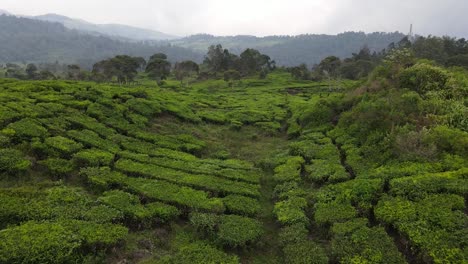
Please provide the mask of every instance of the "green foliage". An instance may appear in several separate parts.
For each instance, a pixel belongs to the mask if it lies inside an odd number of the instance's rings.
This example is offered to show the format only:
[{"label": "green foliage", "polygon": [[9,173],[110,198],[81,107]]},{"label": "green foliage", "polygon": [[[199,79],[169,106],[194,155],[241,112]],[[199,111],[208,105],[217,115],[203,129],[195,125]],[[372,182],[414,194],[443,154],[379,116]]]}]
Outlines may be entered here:
[{"label": "green foliage", "polygon": [[51,158],[41,161],[39,161],[39,164],[44,165],[53,176],[58,177],[64,176],[74,171],[75,168],[73,162],[69,160],[58,158]]},{"label": "green foliage", "polygon": [[350,177],[347,171],[343,167],[342,165],[338,163],[330,164],[331,162],[327,160],[312,160],[312,164],[305,167],[306,172],[310,175],[307,177],[315,182],[324,182],[328,181],[333,183],[334,182],[339,182],[349,180]]},{"label": "green foliage", "polygon": [[0,172],[4,173],[13,174],[20,172],[25,171],[30,168],[32,162],[27,159],[25,159],[24,155],[19,151],[15,149],[6,148],[4,149],[0,149]]},{"label": "green foliage", "polygon": [[48,147],[55,149],[59,151],[64,154],[71,154],[76,152],[80,150],[83,146],[80,144],[70,139],[64,137],[58,136],[56,137],[50,137],[45,139],[44,142]]},{"label": "green foliage", "polygon": [[95,246],[107,247],[115,244],[123,238],[127,233],[127,229],[121,226],[107,224],[105,225],[79,221],[74,221],[70,222],[28,222],[19,226],[5,229],[0,232],[0,262],[7,263],[71,263],[80,261],[81,257],[79,250],[84,247]]},{"label": "green foliage", "polygon": [[223,215],[220,219],[219,229],[217,235],[218,238],[222,244],[233,247],[242,247],[249,243],[255,242],[264,233],[262,224],[258,221],[253,219],[234,215]]},{"label": "green foliage", "polygon": [[279,241],[282,246],[286,246],[290,244],[297,244],[306,240],[307,240],[308,235],[308,231],[303,224],[297,223],[298,224],[294,224],[286,226],[282,228],[281,229],[279,233]]},{"label": "green foliage", "polygon": [[196,229],[199,232],[203,235],[216,239],[222,245],[233,247],[243,247],[258,240],[263,233],[263,227],[261,223],[255,219],[234,215],[221,215],[201,213],[192,213],[190,216],[190,222]]},{"label": "green foliage", "polygon": [[367,219],[357,218],[347,222],[334,224],[332,228],[333,237],[332,242],[332,253],[339,259],[340,263],[406,263],[406,261],[395,245],[392,239],[385,231],[382,227],[367,227]]},{"label": "green foliage", "polygon": [[254,216],[260,211],[261,207],[258,201],[254,199],[243,196],[235,195],[228,195],[222,199],[224,204],[226,207],[227,211],[232,213],[250,216]]},{"label": "green foliage", "polygon": [[256,197],[259,196],[258,186],[241,182],[236,182],[216,177],[205,175],[192,175],[171,169],[167,169],[154,165],[134,162],[130,160],[121,159],[114,164],[116,168],[129,174],[138,175],[142,175],[156,179],[160,179],[205,190],[213,191],[223,193],[229,193],[238,194]]},{"label": "green foliage", "polygon": [[273,177],[276,181],[280,182],[291,181],[300,181],[301,179],[301,172],[302,166],[305,162],[303,158],[301,157],[290,157],[286,162],[286,163],[275,168],[275,173]]},{"label": "green foliage", "polygon": [[328,256],[326,254],[324,249],[317,244],[312,241],[300,241],[302,242],[289,244],[285,246],[283,250],[285,257],[286,263],[291,264],[304,264],[308,263],[313,264],[325,264],[329,262]]},{"label": "green foliage", "polygon": [[292,197],[283,201],[277,202],[274,207],[274,212],[276,215],[279,222],[283,224],[289,224],[287,225],[299,223],[306,225],[310,224],[309,223],[308,219],[304,211],[307,205],[307,201],[303,198],[297,197]]},{"label": "green foliage", "polygon": [[11,123],[6,127],[9,129],[14,130],[13,135],[21,139],[30,139],[34,137],[43,137],[48,134],[47,133],[47,129],[42,126],[38,121],[30,118],[25,118],[13,123]]},{"label": "green foliage", "polygon": [[240,263],[240,262],[237,256],[229,255],[219,250],[214,247],[207,244],[200,242],[195,243],[189,243],[191,244],[181,246],[176,253],[172,256],[165,257],[158,263],[177,264],[189,264],[196,263],[194,264],[211,263],[236,264]]},{"label": "green foliage", "polygon": [[100,202],[106,205],[116,209],[124,214],[130,221],[135,220],[144,224],[153,222],[157,219],[163,222],[169,221],[177,217],[180,213],[178,209],[172,206],[159,203],[149,203],[144,205],[140,204],[140,201],[137,196],[122,191],[116,190],[112,190],[104,193],[98,200]]},{"label": "green foliage", "polygon": [[216,230],[220,220],[219,215],[213,214],[201,213],[195,212],[190,214],[190,223],[195,227],[197,231],[205,235],[212,236],[215,234]]},{"label": "green foliage", "polygon": [[111,153],[115,153],[120,150],[119,146],[112,142],[108,140],[102,138],[97,134],[94,132],[90,130],[83,130],[79,131],[73,130],[69,130],[67,133],[68,136],[82,143],[86,146],[92,147],[111,152]]},{"label": "green foliage", "polygon": [[329,224],[345,221],[353,218],[357,216],[357,212],[355,208],[351,205],[347,203],[339,202],[332,202],[328,203],[316,203],[314,206],[315,210],[314,217],[315,222],[320,225]]},{"label": "green foliage", "polygon": [[386,197],[380,201],[376,208],[375,214],[378,219],[392,225],[409,238],[412,244],[422,249],[422,254],[421,258],[428,259],[437,263],[462,263],[466,258],[466,253],[464,253],[465,242],[467,238],[466,229],[467,217],[462,211],[465,207],[463,198],[456,195],[438,194],[428,196],[425,198],[414,202],[402,197]]},{"label": "green foliage", "polygon": [[468,135],[466,131],[462,131],[458,129],[451,128],[444,126],[437,126],[431,130],[426,140],[434,143],[439,149],[448,153],[457,154],[461,156],[468,156]]},{"label": "green foliage", "polygon": [[97,149],[87,149],[79,152],[74,155],[73,154],[73,159],[77,164],[78,165],[82,167],[91,166],[109,166],[112,162],[114,159],[114,154],[113,154],[109,152]]},{"label": "green foliage", "polygon": [[430,91],[437,91],[447,89],[449,88],[446,85],[450,77],[447,71],[439,67],[421,63],[420,63],[402,71],[399,77],[400,86],[403,88],[409,88],[422,94],[426,93]]},{"label": "green foliage", "polygon": [[30,222],[17,227],[7,229],[0,231],[0,262],[7,263],[36,263],[40,262],[45,263],[50,262],[61,263],[72,262],[78,258],[75,251],[80,247],[80,236],[74,233],[70,230],[59,224],[49,223],[38,223]]}]

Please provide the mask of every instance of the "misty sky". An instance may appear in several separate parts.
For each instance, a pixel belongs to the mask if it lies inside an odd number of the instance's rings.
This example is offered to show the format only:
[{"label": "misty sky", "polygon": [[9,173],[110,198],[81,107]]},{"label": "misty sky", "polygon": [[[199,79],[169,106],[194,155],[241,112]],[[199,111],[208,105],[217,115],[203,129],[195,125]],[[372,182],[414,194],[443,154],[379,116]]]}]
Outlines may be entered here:
[{"label": "misty sky", "polygon": [[270,35],[291,35],[307,33],[321,33],[334,34],[346,31],[363,31],[367,32],[382,31],[399,31],[408,33],[410,23],[414,24],[415,32],[422,35],[448,35],[468,38],[468,0],[462,0],[234,0],[78,0],[0,0],[0,8],[16,14],[29,15],[38,15],[48,13],[56,13],[97,23],[117,23],[143,27],[181,36],[199,33],[208,33],[216,35],[230,35],[245,34],[261,36]]}]

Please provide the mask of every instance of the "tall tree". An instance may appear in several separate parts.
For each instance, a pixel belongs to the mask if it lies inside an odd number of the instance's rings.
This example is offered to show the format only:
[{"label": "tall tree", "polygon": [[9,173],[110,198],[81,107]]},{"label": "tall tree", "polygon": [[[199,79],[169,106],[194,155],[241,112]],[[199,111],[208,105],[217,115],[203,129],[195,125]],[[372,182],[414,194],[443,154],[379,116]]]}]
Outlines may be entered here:
[{"label": "tall tree", "polygon": [[164,80],[169,76],[171,68],[171,63],[167,60],[167,56],[166,55],[161,53],[158,53],[151,56],[146,66],[145,72],[147,73],[149,77],[155,80],[159,83],[163,80]]},{"label": "tall tree", "polygon": [[240,63],[241,71],[243,75],[249,75],[263,70],[268,71],[272,69],[272,64],[274,63],[269,56],[262,54],[257,50],[249,48],[240,54]]},{"label": "tall tree", "polygon": [[98,80],[102,79],[107,80],[112,80],[113,77],[116,77],[119,83],[127,83],[133,81],[137,74],[137,70],[141,65],[141,60],[136,57],[132,57],[125,55],[119,55],[115,57],[107,60],[100,61],[93,66],[93,73]]},{"label": "tall tree", "polygon": [[338,73],[338,70],[341,65],[341,61],[338,57],[334,56],[329,56],[324,59],[319,63],[318,68],[321,73],[323,73],[328,76],[332,77],[336,77]]},{"label": "tall tree", "polygon": [[177,80],[181,81],[182,84],[184,79],[189,78],[199,73],[199,68],[198,64],[194,62],[189,60],[190,61],[186,61],[180,62],[175,64],[174,69],[174,74]]},{"label": "tall tree", "polygon": [[38,70],[37,66],[34,64],[28,64],[25,71],[28,79],[35,79],[37,78]]}]

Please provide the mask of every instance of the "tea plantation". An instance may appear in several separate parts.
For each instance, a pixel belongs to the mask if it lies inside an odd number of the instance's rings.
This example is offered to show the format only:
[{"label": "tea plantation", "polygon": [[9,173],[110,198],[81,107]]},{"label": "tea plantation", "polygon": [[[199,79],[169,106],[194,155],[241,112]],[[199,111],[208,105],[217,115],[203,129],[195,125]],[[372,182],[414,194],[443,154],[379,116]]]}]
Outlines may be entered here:
[{"label": "tea plantation", "polygon": [[142,78],[137,86],[77,81],[25,81],[0,78],[0,263],[368,263],[468,263],[468,163],[467,100],[468,74],[464,71],[446,71],[450,78],[440,93],[432,93],[434,85],[427,85],[425,90],[415,90],[413,81],[421,67],[417,65],[401,75],[402,82],[395,83],[383,70],[378,70],[366,81],[315,82],[294,80],[289,73],[279,70],[268,75],[266,79],[246,78],[233,85],[221,80],[203,80],[186,86],[172,79],[160,84]]}]

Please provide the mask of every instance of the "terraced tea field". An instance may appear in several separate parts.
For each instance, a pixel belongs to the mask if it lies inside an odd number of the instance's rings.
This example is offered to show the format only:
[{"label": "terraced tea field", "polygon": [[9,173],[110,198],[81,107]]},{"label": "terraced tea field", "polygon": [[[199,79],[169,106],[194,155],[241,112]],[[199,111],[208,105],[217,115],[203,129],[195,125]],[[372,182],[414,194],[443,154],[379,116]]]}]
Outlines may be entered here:
[{"label": "terraced tea field", "polygon": [[339,88],[308,81],[296,82],[286,73],[274,73],[265,80],[247,79],[232,89],[223,81],[206,81],[183,87],[172,81],[160,88],[147,81],[137,87],[66,81],[24,81],[0,79],[0,226],[0,263],[338,263],[462,263],[467,255],[468,219],[466,214],[467,170],[464,153],[452,154],[453,165],[413,163],[396,167],[366,164],[354,139],[341,130],[337,121],[345,109],[340,103],[359,83],[348,81],[341,83]]}]

